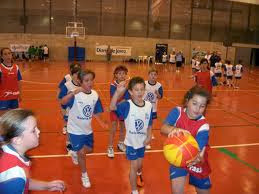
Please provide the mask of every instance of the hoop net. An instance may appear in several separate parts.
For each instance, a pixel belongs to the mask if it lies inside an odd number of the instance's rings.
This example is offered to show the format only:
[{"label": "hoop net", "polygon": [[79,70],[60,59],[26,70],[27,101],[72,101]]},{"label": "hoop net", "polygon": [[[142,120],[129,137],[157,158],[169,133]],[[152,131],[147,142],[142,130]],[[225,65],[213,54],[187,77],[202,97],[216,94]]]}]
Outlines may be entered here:
[{"label": "hoop net", "polygon": [[68,25],[66,27],[66,38],[73,38],[75,37],[81,39],[85,39],[85,27],[84,27],[82,22],[68,22]]}]

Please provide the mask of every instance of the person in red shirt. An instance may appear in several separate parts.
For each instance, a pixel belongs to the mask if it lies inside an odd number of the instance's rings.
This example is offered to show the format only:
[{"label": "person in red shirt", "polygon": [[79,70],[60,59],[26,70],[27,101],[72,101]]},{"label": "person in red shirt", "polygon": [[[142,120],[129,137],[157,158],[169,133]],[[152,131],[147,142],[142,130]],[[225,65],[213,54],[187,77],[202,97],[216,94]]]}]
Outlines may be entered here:
[{"label": "person in red shirt", "polygon": [[200,71],[195,74],[195,80],[197,85],[205,89],[211,94],[212,94],[212,87],[217,85],[217,81],[215,77],[213,72],[208,69],[208,66],[209,64],[207,59],[203,58],[200,62]]},{"label": "person in red shirt", "polygon": [[22,80],[22,78],[18,65],[14,64],[13,65],[11,49],[7,48],[3,48],[2,50],[1,48],[1,54],[0,75],[0,115],[4,113],[6,110],[18,108],[19,106],[18,101],[21,101],[21,89],[20,80]]},{"label": "person in red shirt", "polygon": [[172,109],[169,113],[161,129],[161,133],[168,136],[168,137],[179,136],[180,133],[188,133],[192,135],[196,140],[199,146],[200,153],[193,160],[188,163],[187,167],[177,167],[173,165],[170,166],[170,174],[172,193],[183,194],[184,192],[184,187],[187,175],[189,175],[189,184],[195,186],[196,192],[199,194],[210,194],[211,183],[210,176],[211,170],[208,159],[210,126],[204,116],[207,105],[210,101],[211,97],[210,93],[205,89],[199,86],[194,86],[188,91],[186,93],[184,97],[183,106],[178,106]]},{"label": "person in red shirt", "polygon": [[28,194],[30,190],[38,190],[57,191],[62,192],[65,190],[65,186],[64,182],[60,180],[48,181],[47,182],[43,181],[36,180],[30,177],[30,171],[31,163],[27,156],[26,157],[26,152],[38,146],[39,144],[39,137],[40,132],[37,126],[37,120],[33,112],[29,110],[21,109],[16,109],[14,110],[10,110],[4,114],[0,118],[0,193],[3,194],[19,194]]}]

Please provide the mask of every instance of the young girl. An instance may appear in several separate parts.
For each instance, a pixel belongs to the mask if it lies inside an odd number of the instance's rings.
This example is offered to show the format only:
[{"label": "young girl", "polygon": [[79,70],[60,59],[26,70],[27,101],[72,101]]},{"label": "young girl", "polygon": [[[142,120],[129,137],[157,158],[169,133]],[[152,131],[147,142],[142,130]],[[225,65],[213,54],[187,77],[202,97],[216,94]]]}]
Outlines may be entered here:
[{"label": "young girl", "polygon": [[22,80],[21,73],[20,73],[18,65],[12,63],[12,54],[10,49],[8,48],[4,48],[2,49],[1,50],[1,54],[0,75],[0,115],[4,113],[6,111],[10,109],[14,109],[19,107],[18,102],[19,101],[21,101],[21,87],[20,80]]},{"label": "young girl", "polygon": [[198,143],[200,151],[196,158],[188,164],[188,167],[184,168],[176,167],[172,165],[170,167],[170,177],[171,181],[172,193],[183,194],[184,192],[184,186],[187,174],[190,174],[189,184],[194,185],[198,194],[209,194],[211,183],[209,175],[211,171],[208,161],[208,153],[209,145],[208,147],[209,135],[209,125],[202,114],[205,112],[206,107],[210,100],[210,94],[204,89],[198,86],[194,86],[185,94],[184,99],[184,107],[177,107],[171,110],[166,119],[164,124],[161,129],[161,133],[167,135],[168,137],[177,136],[182,132],[186,132],[191,134],[195,138]]},{"label": "young girl", "polygon": [[209,70],[208,69],[208,60],[204,58],[200,60],[200,69],[201,71],[196,73],[195,79],[197,84],[198,85],[206,89],[211,95],[212,93],[212,87],[217,85],[217,82],[213,72]]},{"label": "young girl", "polygon": [[173,66],[176,62],[176,58],[175,51],[173,51],[169,56],[169,61],[173,69]]},{"label": "young girl", "polygon": [[241,80],[242,76],[243,69],[242,60],[239,60],[237,65],[236,65],[234,69],[235,69],[235,81],[234,85],[235,87],[233,88],[238,89],[239,87],[239,81]]},{"label": "young girl", "polygon": [[[111,127],[109,135],[108,143],[107,156],[110,158],[114,158],[114,155],[113,142],[117,127],[118,123],[119,123],[120,132],[119,135],[119,141],[117,147],[120,151],[125,152],[126,149],[124,143],[123,144],[124,136],[124,122],[123,120],[118,118],[114,111],[111,111],[110,113]],[[111,82],[110,89],[110,98],[112,98],[117,88],[117,85],[122,82],[126,80],[126,78],[128,70],[125,66],[119,65],[121,66],[117,66],[114,71],[114,79],[115,79],[112,84]],[[124,94],[121,95],[117,103],[119,103],[130,98],[130,96],[127,90],[126,90]]]},{"label": "young girl", "polygon": [[162,63],[165,65],[167,62],[167,55],[165,51],[162,56]]},{"label": "young girl", "polygon": [[215,67],[214,71],[215,75],[216,78],[218,83],[222,85],[222,80],[221,82],[222,74],[222,70],[223,66],[222,68],[222,62],[220,61],[215,63]]},{"label": "young girl", "polygon": [[[103,112],[102,104],[96,91],[92,90],[95,73],[89,70],[79,72],[78,76],[81,86],[62,98],[61,103],[69,107],[70,108],[68,117],[67,130],[70,142],[72,146],[72,150],[77,153],[77,157],[71,159],[77,160],[82,173],[81,179],[82,181],[82,185],[87,188],[91,187],[90,181],[86,169],[86,154],[93,152],[93,130],[91,124],[92,119],[93,115],[94,115],[101,126],[107,128],[104,124],[99,117],[99,113]],[[74,155],[71,156],[74,157]]]},{"label": "young girl", "polygon": [[39,134],[40,132],[37,126],[37,122],[34,113],[29,110],[19,109],[14,109],[16,110],[11,110],[2,115],[0,119],[0,186],[0,193],[6,194],[9,193],[21,193],[28,194],[28,190],[37,190],[60,191],[64,191],[65,187],[63,181],[57,180],[49,182],[45,182],[32,179],[29,176],[31,164],[25,154],[27,151],[38,146],[39,142]]},{"label": "young girl", "polygon": [[232,64],[231,64],[230,60],[226,60],[225,68],[227,79],[227,86],[231,87],[233,86],[233,82],[232,78],[233,80],[234,68]]},{"label": "young girl", "polygon": [[116,105],[119,98],[124,93],[126,89],[126,82],[121,82],[118,86],[116,91],[111,100],[110,109],[115,111],[116,109],[116,114],[124,119],[126,131],[126,136],[124,142],[126,146],[126,156],[129,161],[130,159],[130,183],[132,191],[132,194],[138,194],[137,186],[145,186],[141,175],[142,173],[142,164],[145,150],[145,146],[148,145],[151,139],[152,119],[152,105],[149,101],[144,101],[143,99],[145,92],[145,84],[144,80],[140,77],[134,77],[129,81],[128,88],[131,96],[131,100],[128,100]]},{"label": "young girl", "polygon": [[[152,118],[153,122],[156,118],[157,120],[157,108],[158,100],[163,98],[163,89],[161,83],[157,82],[158,71],[154,68],[151,68],[148,74],[149,78],[146,82],[145,80],[145,91],[144,100],[149,101],[152,105],[153,110],[152,114]],[[149,143],[146,147],[146,149],[151,149],[151,145]],[[153,135],[152,138],[154,138]]]}]

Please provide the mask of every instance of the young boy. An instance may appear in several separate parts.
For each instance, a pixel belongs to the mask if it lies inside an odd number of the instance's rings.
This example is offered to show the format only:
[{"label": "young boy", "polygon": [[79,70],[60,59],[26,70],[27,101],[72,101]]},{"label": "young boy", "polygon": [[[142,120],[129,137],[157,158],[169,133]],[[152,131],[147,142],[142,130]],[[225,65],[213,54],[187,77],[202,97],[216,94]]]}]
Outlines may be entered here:
[{"label": "young boy", "polygon": [[[163,98],[163,89],[161,83],[157,82],[158,72],[155,68],[151,68],[149,71],[148,76],[149,74],[149,78],[146,82],[145,80],[145,91],[144,100],[149,101],[152,105],[153,110],[152,115],[152,120],[158,119],[157,118],[157,108],[158,100]],[[150,144],[146,146],[146,149],[151,149],[151,148]],[[152,135],[152,139],[154,138]]]},{"label": "young boy", "polygon": [[152,113],[152,105],[149,101],[144,101],[143,99],[145,92],[145,83],[142,77],[134,77],[129,81],[128,88],[129,92],[132,98],[117,105],[116,103],[120,96],[125,92],[126,88],[126,82],[121,82],[117,87],[117,89],[111,100],[110,109],[116,111],[117,116],[123,118],[125,123],[126,133],[124,143],[126,146],[126,156],[129,161],[130,159],[130,183],[132,191],[132,194],[138,194],[137,186],[143,186],[144,184],[141,174],[142,170],[142,164],[145,150],[145,146],[148,145],[151,139]]}]

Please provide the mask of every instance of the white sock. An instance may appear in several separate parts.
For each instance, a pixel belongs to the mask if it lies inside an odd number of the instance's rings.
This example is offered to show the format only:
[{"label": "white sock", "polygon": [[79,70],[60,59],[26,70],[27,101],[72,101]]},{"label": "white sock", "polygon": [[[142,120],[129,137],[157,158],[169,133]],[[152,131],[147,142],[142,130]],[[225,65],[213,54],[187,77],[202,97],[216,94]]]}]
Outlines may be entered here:
[{"label": "white sock", "polygon": [[142,172],[137,172],[137,174],[138,176],[142,174]]},{"label": "white sock", "polygon": [[88,177],[88,176],[87,172],[83,172],[85,173],[82,173],[82,177]]},{"label": "white sock", "polygon": [[138,190],[134,190],[133,192],[132,190],[132,194],[139,194]]}]

